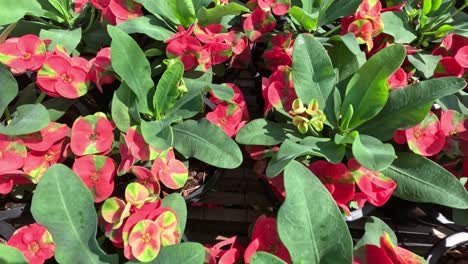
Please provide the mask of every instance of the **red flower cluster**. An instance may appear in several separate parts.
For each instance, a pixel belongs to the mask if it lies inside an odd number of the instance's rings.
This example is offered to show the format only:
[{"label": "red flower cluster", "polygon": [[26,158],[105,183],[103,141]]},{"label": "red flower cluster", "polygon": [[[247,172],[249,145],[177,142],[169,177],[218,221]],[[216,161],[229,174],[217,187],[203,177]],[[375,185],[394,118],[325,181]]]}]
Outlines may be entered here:
[{"label": "red flower cluster", "polygon": [[19,228],[8,241],[7,243],[9,246],[17,248],[24,256],[30,264],[41,264],[45,262],[45,260],[52,258],[54,256],[55,248],[52,238],[50,234],[45,227],[35,223],[30,225]]},{"label": "red flower cluster", "polygon": [[407,143],[410,149],[417,154],[425,156],[433,156],[438,154],[443,150],[445,154],[451,157],[468,157],[468,136],[467,132],[468,126],[468,120],[466,116],[453,110],[449,110],[442,113],[440,117],[440,122],[436,114],[430,112],[422,122],[414,127],[404,130],[400,130],[395,133],[394,141],[399,144],[403,144]]},{"label": "red flower cluster", "polygon": [[75,6],[75,12],[80,13],[82,9],[86,4],[91,3],[93,7],[101,11],[104,19],[110,23],[115,25],[130,19],[142,16],[143,14],[141,5],[131,0],[74,0]]},{"label": "red flower cluster", "polygon": [[449,34],[444,38],[442,42],[437,48],[433,50],[432,54],[442,56],[442,58],[439,62],[435,71],[434,76],[435,77],[451,76],[460,77],[464,76],[468,71],[468,38],[460,35],[454,34]]},{"label": "red flower cluster", "polygon": [[345,17],[341,19],[341,29],[342,27],[341,36],[351,32],[355,35],[359,42],[367,44],[368,50],[371,50],[373,47],[373,43],[372,39],[381,33],[383,30],[384,25],[381,19],[382,5],[379,0],[364,0],[359,7],[355,14],[351,16]]},{"label": "red flower cluster", "polygon": [[128,185],[125,191],[125,201],[116,197],[109,198],[103,204],[101,209],[102,223],[105,230],[105,234],[112,242],[117,247],[124,248],[124,254],[127,259],[137,259],[144,262],[150,261],[156,257],[159,251],[160,247],[179,243],[181,234],[176,214],[170,209],[162,207],[158,194],[150,192],[147,188],[139,183],[135,182]]},{"label": "red flower cluster", "polygon": [[5,194],[11,192],[14,186],[18,184],[38,183],[42,176],[50,166],[65,159],[66,148],[68,141],[68,134],[69,128],[65,125],[52,122],[45,128],[38,132],[17,137],[2,135],[0,133],[0,193]]},{"label": "red flower cluster", "polygon": [[87,93],[90,80],[92,80],[98,87],[102,91],[101,85],[111,83],[114,79],[108,68],[110,65],[110,54],[106,48],[101,52],[90,62],[81,57],[70,57],[66,52],[63,47],[56,46],[54,52],[47,52],[49,41],[40,39],[34,35],[25,35],[19,38],[11,38],[0,45],[0,62],[9,67],[14,74],[23,74],[27,71],[37,72],[37,77],[36,84],[46,94],[53,97],[63,97],[71,99],[80,97]]},{"label": "red flower cluster", "polygon": [[[385,176],[380,172],[372,171],[362,166],[354,159],[349,159],[347,168],[343,163],[334,164],[321,160],[314,162],[309,165],[309,169],[318,177],[329,191],[335,201],[345,212],[349,213],[348,204],[352,201],[356,201],[360,209],[366,201],[375,206],[381,206],[387,202],[396,187],[396,183],[391,179]],[[359,187],[360,192],[355,192],[355,184]]]},{"label": "red flower cluster", "polygon": [[210,245],[205,245],[205,249],[207,250],[207,259],[204,264],[237,264],[244,252],[244,249],[241,244],[237,241],[237,237],[235,235],[234,237],[227,239],[216,244],[212,246]]},{"label": "red flower cluster", "polygon": [[293,102],[297,97],[294,87],[292,76],[292,68],[289,66],[282,65],[277,67],[277,68],[268,79],[266,78],[262,78],[262,94],[265,101],[265,108],[264,110],[265,114],[274,108],[281,108],[289,112],[291,108]]},{"label": "red flower cluster", "polygon": [[234,91],[234,95],[229,101],[225,101],[221,100],[215,96],[211,90],[211,96],[210,101],[217,105],[216,106],[215,109],[207,114],[206,117],[210,122],[222,128],[225,133],[230,137],[232,137],[236,135],[238,131],[242,128],[249,119],[249,115],[246,102],[241,90],[235,85],[230,83],[224,84],[229,87]]},{"label": "red flower cluster", "polygon": [[231,65],[237,58],[241,58],[248,50],[248,41],[244,33],[233,31],[228,32],[221,24],[212,24],[205,27],[194,24],[186,30],[181,26],[178,27],[178,32],[166,41],[168,44],[166,48],[166,53],[169,58],[179,58],[184,65],[184,69],[187,71],[201,64],[207,70],[213,65],[224,63],[231,58]]}]

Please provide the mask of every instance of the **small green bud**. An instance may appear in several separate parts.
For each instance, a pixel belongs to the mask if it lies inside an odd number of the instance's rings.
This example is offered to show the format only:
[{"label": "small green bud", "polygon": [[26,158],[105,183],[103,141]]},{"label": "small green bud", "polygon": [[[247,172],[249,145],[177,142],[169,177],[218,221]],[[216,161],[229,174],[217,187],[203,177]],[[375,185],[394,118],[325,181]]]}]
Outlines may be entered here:
[{"label": "small green bud", "polygon": [[292,104],[292,110],[289,112],[294,115],[302,114],[306,111],[306,107],[305,109],[304,105],[300,99],[295,99]]}]

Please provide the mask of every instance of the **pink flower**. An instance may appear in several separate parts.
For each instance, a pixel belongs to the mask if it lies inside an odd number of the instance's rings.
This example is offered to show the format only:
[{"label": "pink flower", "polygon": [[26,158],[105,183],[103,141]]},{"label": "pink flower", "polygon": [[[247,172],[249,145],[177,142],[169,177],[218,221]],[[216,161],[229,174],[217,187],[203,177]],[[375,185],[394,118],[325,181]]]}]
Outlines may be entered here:
[{"label": "pink flower", "polygon": [[93,58],[90,62],[92,65],[90,72],[90,77],[91,81],[95,83],[100,91],[102,92],[102,84],[111,84],[116,79],[111,70],[111,57],[110,48],[108,47],[102,49],[97,53],[95,58]]},{"label": "pink flower", "polygon": [[66,98],[73,99],[80,97],[87,93],[89,82],[88,72],[85,68],[75,65],[71,59],[58,55],[52,55],[47,58],[44,64],[38,73],[36,83],[40,89],[50,96],[58,97],[61,96]]},{"label": "pink flower", "polygon": [[112,24],[115,25],[130,19],[139,17],[143,15],[141,3],[140,5],[132,0],[92,0],[93,5],[97,8],[102,10],[103,18]]},{"label": "pink flower", "polygon": [[70,147],[74,154],[78,156],[81,156],[93,154],[106,154],[111,150],[114,136],[113,132],[114,128],[113,124],[109,121],[103,113],[97,113],[95,114],[77,118],[72,126]]},{"label": "pink flower", "polygon": [[390,76],[388,80],[389,89],[392,90],[405,87],[408,85],[408,76],[405,71],[401,68],[400,68]]},{"label": "pink flower", "polygon": [[194,37],[186,35],[186,36],[178,37],[171,41],[166,48],[166,53],[169,58],[179,58],[184,65],[184,69],[187,71],[198,65],[198,60],[201,56],[202,52],[202,47],[198,39]]},{"label": "pink flower", "polygon": [[36,71],[40,69],[44,63],[46,56],[46,46],[44,42],[34,35],[25,35],[19,38],[10,38],[0,45],[0,62],[6,65],[16,72],[24,72],[28,70],[32,71]]},{"label": "pink flower", "polygon": [[43,151],[39,151],[31,150],[27,155],[23,169],[26,174],[31,178],[34,183],[38,183],[49,167],[65,159],[62,155],[66,146],[67,140],[62,140],[53,145],[47,150]]},{"label": "pink flower", "polygon": [[272,108],[283,108],[286,112],[291,110],[292,103],[297,97],[294,87],[292,76],[292,68],[288,66],[279,66],[277,70],[272,74],[268,80],[265,78],[262,79],[262,94],[265,100],[265,107],[264,111],[265,113],[269,112]]},{"label": "pink flower", "polygon": [[238,127],[241,123],[242,119],[242,111],[240,107],[236,104],[228,103],[222,103],[218,104],[214,110],[206,115],[206,119],[207,119],[212,123],[220,127],[229,137],[233,137],[238,131]]},{"label": "pink flower", "polygon": [[52,239],[50,234],[45,227],[35,223],[27,226],[21,227],[20,229],[16,230],[12,237],[9,240],[7,244],[18,249],[23,254],[30,264],[41,264],[45,262],[45,260],[49,259],[54,256],[55,246]]},{"label": "pink flower", "polygon": [[373,205],[377,206],[381,206],[385,204],[391,196],[397,185],[392,179],[385,176],[380,172],[374,171],[369,170],[361,165],[354,159],[350,159],[347,164],[350,172],[356,182],[357,185],[364,195],[367,201]]},{"label": "pink flower", "polygon": [[88,189],[90,189],[94,196],[95,203],[99,203],[110,197],[114,189],[115,163],[111,158],[105,156],[91,155],[90,156],[86,156],[76,159],[72,169],[81,179]]},{"label": "pink flower", "polygon": [[250,40],[253,41],[257,39],[262,35],[270,32],[274,30],[276,26],[276,20],[273,15],[269,12],[265,12],[262,8],[256,8],[245,20],[243,24],[244,31],[247,35]]},{"label": "pink flower", "polygon": [[330,193],[337,204],[338,205],[347,211],[349,211],[347,206],[349,202],[353,199],[355,191],[355,183],[352,175],[348,171],[346,167],[343,163],[333,164],[323,160],[319,160],[310,164],[309,168],[321,181],[325,186]]},{"label": "pink flower", "polygon": [[291,263],[291,258],[288,251],[284,245],[280,240],[278,234],[276,222],[275,218],[269,218],[264,216],[260,216],[257,220],[253,229],[252,234],[252,241],[247,247],[245,251],[244,258],[244,263],[249,264],[251,259],[255,252],[262,251],[268,252],[278,257],[288,263]]},{"label": "pink flower", "polygon": [[441,128],[439,121],[437,117],[434,113],[430,112],[422,122],[416,126],[412,128],[405,130],[405,134],[408,141],[409,148],[417,154],[425,156],[432,156],[438,154],[442,149],[444,145],[445,141],[445,137],[444,132]]}]

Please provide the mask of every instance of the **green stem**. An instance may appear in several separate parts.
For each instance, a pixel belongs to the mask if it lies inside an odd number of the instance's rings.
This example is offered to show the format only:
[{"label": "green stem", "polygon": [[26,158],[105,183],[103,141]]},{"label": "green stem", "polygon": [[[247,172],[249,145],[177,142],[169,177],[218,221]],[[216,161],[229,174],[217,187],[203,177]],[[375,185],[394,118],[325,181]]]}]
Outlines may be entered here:
[{"label": "green stem", "polygon": [[322,35],[324,37],[326,37],[340,29],[341,29],[341,25],[339,25],[327,32]]},{"label": "green stem", "polygon": [[11,120],[11,116],[8,108],[6,108],[4,114],[7,122]]},{"label": "green stem", "polygon": [[55,25],[40,17],[30,14],[27,15],[33,18],[37,21],[43,23],[48,26],[55,29],[63,29],[60,27]]},{"label": "green stem", "polygon": [[94,27],[95,22],[96,12],[95,8],[92,8],[91,15],[89,22],[89,23],[83,32],[83,34],[87,33],[92,27],[93,25]]},{"label": "green stem", "polygon": [[45,99],[46,95],[46,94],[42,92],[36,100],[35,99],[35,104],[39,104],[40,103]]}]

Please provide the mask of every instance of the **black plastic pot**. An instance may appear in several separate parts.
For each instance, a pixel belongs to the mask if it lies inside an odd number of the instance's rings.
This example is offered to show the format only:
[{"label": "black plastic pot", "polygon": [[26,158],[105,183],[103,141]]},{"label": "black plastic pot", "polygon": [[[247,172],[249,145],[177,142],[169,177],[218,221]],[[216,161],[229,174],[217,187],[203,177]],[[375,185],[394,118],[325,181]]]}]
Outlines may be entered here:
[{"label": "black plastic pot", "polygon": [[192,203],[200,201],[208,191],[212,189],[217,182],[220,176],[223,174],[224,170],[220,169],[216,169],[212,175],[208,177],[207,181],[196,190],[185,197],[185,201],[188,203]]},{"label": "black plastic pot", "polygon": [[433,246],[429,252],[426,257],[428,264],[439,264],[439,262],[444,255],[446,253],[451,250],[460,246],[468,245],[468,232],[458,232],[453,234],[446,237]]}]

